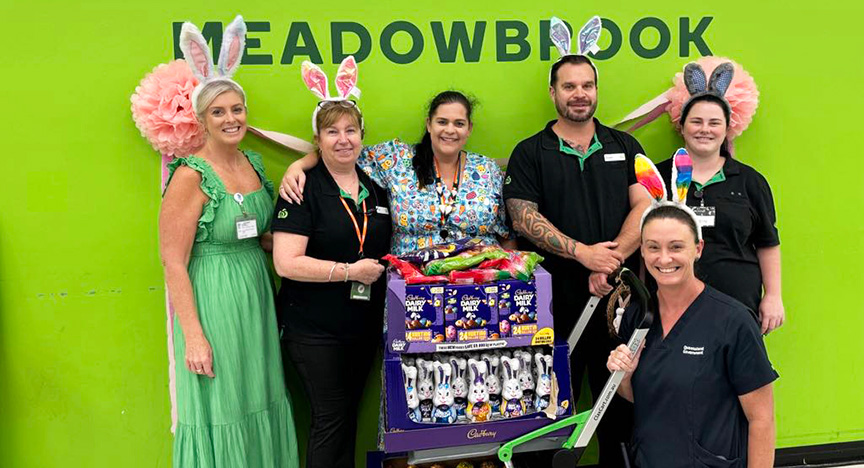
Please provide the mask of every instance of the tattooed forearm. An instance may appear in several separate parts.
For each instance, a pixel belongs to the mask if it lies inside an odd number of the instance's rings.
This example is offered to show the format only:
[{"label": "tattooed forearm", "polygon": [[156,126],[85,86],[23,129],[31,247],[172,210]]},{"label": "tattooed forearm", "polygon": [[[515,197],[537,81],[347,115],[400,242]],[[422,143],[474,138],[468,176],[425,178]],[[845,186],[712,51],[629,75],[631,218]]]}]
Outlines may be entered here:
[{"label": "tattooed forearm", "polygon": [[514,229],[520,234],[528,239],[537,246],[551,253],[567,258],[576,259],[578,242],[564,234],[539,212],[537,203],[519,199],[507,199],[506,204],[508,214],[512,220]]}]

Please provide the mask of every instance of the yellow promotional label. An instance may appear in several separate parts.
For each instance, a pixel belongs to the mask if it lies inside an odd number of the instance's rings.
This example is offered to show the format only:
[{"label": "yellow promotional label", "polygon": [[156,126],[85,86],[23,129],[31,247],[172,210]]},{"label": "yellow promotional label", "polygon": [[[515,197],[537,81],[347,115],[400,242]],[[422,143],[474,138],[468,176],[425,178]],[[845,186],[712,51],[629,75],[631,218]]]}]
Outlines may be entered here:
[{"label": "yellow promotional label", "polygon": [[554,340],[554,333],[553,329],[547,327],[540,330],[536,333],[532,339],[531,346],[546,345],[552,345]]}]

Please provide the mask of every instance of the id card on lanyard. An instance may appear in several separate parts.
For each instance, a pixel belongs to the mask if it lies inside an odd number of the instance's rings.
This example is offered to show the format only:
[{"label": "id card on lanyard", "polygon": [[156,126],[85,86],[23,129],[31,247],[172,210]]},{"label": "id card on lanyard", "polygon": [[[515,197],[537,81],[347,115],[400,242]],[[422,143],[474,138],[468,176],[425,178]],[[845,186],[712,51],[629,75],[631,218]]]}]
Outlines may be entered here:
[{"label": "id card on lanyard", "polygon": [[[359,244],[358,254],[361,259],[365,257],[363,252],[368,226],[368,213],[366,210],[366,200],[364,199],[361,206],[363,211],[364,218],[362,232],[353,211],[350,208],[344,198],[339,198],[353,223]],[[358,281],[354,281],[351,286],[351,290],[349,296],[351,300],[360,300],[369,301],[371,297],[371,285],[366,285]]]},{"label": "id card on lanyard", "polygon": [[243,206],[244,196],[238,192],[233,195],[235,202],[237,202],[243,213],[235,218],[235,223],[237,239],[240,240],[257,237],[258,236],[257,221],[256,215],[247,213],[245,207]]}]

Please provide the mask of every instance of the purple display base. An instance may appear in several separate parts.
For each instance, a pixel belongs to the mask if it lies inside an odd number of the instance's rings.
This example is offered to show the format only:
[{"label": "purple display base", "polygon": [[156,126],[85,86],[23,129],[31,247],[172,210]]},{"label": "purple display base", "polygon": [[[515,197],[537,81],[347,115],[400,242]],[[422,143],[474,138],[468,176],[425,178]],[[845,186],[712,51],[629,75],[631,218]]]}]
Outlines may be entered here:
[{"label": "purple display base", "polygon": [[[400,452],[486,443],[504,443],[544,426],[554,421],[536,413],[534,418],[491,421],[486,423],[464,424],[413,430],[388,432],[384,434],[384,448],[387,453]],[[549,434],[549,436],[564,436],[570,433],[573,428],[564,428]]]},{"label": "purple display base", "polygon": [[[545,425],[552,421],[540,413],[533,413],[519,418],[494,420],[483,423],[441,424],[412,422],[407,415],[408,411],[402,378],[401,357],[396,356],[384,360],[385,423],[384,446],[387,453],[445,447],[457,445],[468,445],[511,440]],[[558,383],[558,407],[567,406],[557,418],[562,418],[573,414],[572,392],[570,382],[568,347],[566,343],[557,343],[553,350],[553,371]],[[568,433],[568,428],[553,434],[562,435]]]},{"label": "purple display base", "polygon": [[[408,342],[405,338],[405,306],[406,286],[405,282],[397,272],[389,271],[387,282],[387,308],[386,312],[387,328],[385,339],[385,353],[388,357],[404,353],[420,353],[478,351],[486,349],[510,348],[543,344],[552,344],[553,335],[543,337],[546,342],[536,343],[534,339],[535,335],[529,335],[471,342],[443,342],[439,343],[427,342]],[[537,296],[536,306],[537,330],[547,330],[551,335],[553,328],[553,323],[551,307],[552,298],[550,273],[538,265],[534,273]]]}]

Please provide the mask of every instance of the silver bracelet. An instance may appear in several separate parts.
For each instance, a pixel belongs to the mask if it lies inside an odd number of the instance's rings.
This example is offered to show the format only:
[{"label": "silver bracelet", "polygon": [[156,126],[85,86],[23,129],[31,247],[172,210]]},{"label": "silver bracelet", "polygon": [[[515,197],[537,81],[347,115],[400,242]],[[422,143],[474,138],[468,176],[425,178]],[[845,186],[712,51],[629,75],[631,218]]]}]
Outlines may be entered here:
[{"label": "silver bracelet", "polygon": [[349,273],[349,268],[350,266],[346,261],[345,266],[345,276],[343,282],[347,282],[348,281]]},{"label": "silver bracelet", "polygon": [[338,264],[337,262],[334,262],[329,272],[327,281],[330,282],[332,281],[332,275],[335,269]]}]

